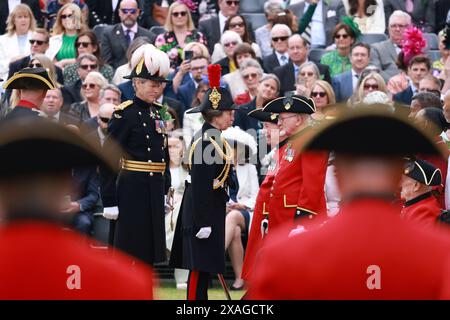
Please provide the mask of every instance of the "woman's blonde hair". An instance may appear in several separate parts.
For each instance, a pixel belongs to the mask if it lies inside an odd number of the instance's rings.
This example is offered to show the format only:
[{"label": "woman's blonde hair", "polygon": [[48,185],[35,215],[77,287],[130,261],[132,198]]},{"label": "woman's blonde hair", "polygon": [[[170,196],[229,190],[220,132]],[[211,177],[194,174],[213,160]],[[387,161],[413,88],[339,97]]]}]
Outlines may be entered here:
[{"label": "woman's blonde hair", "polygon": [[371,72],[364,78],[362,80],[359,86],[356,91],[357,95],[355,103],[361,103],[364,97],[364,87],[367,80],[372,79],[376,80],[378,87],[377,91],[380,91],[385,93],[388,94],[386,84],[384,80],[379,73],[375,72]]},{"label": "woman's blonde hair", "polygon": [[326,93],[328,98],[328,103],[329,105],[334,104],[336,103],[336,99],[334,91],[332,87],[328,82],[322,80],[319,80],[315,81],[312,87],[313,90],[316,85],[323,89]]},{"label": "woman's blonde hair", "polygon": [[189,8],[183,3],[181,3],[177,1],[175,1],[170,5],[166,19],[164,26],[164,29],[168,32],[174,31],[173,30],[172,16],[173,10],[177,7],[182,6],[186,9],[188,21],[187,22],[187,29],[190,31],[194,30],[195,28],[192,17],[190,13]]},{"label": "woman's blonde hair", "polygon": [[30,63],[35,60],[38,60],[42,66],[44,68],[47,70],[49,77],[53,82],[53,83],[57,83],[57,78],[54,64],[52,62],[46,55],[42,54],[34,54],[32,60],[31,58]]},{"label": "woman's blonde hair", "polygon": [[210,60],[210,55],[208,50],[206,46],[201,43],[197,42],[191,42],[187,44],[186,44],[183,50],[182,57],[183,61],[184,59],[184,55],[186,51],[192,51],[194,47],[200,48],[200,50],[202,53],[202,57],[206,58],[206,59]]},{"label": "woman's blonde hair", "polygon": [[[97,99],[100,99],[100,93],[103,88],[108,84],[108,82],[104,76],[100,73],[96,71],[93,71],[89,72],[83,82],[84,83],[89,79],[93,80],[91,81],[98,85],[100,89],[99,94],[99,98]],[[86,100],[83,89],[82,91],[81,89],[81,94],[84,100]]]},{"label": "woman's blonde hair", "polygon": [[72,10],[73,18],[75,21],[74,22],[78,31],[84,31],[88,30],[83,20],[81,9],[76,4],[72,3],[68,3],[61,7],[57,13],[57,15],[52,34],[55,35],[63,34],[65,31],[65,29],[62,23],[61,14],[67,9],[68,9]]},{"label": "woman's blonde hair", "polygon": [[6,29],[6,33],[8,36],[12,36],[16,31],[15,24],[15,20],[16,16],[20,14],[24,14],[24,13],[29,16],[30,20],[29,31],[34,31],[36,28],[36,21],[34,17],[33,13],[28,5],[24,4],[18,4],[14,9],[9,15],[6,22],[7,26]]}]

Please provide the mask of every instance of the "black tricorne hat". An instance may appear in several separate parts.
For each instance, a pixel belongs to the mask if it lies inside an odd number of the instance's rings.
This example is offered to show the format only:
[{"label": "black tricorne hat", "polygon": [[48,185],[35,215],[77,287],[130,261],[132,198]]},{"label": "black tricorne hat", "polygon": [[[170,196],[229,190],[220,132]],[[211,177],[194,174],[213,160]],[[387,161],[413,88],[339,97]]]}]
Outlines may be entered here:
[{"label": "black tricorne hat", "polygon": [[294,95],[290,93],[283,97],[280,97],[270,101],[264,106],[263,111],[267,112],[280,113],[287,112],[291,113],[306,114],[312,114],[316,112],[315,102],[311,99],[303,96]]},{"label": "black tricorne hat", "polygon": [[56,84],[51,80],[47,71],[47,70],[41,67],[36,68],[26,68],[22,69],[14,74],[11,78],[6,81],[3,86],[4,89],[13,89],[46,90],[51,90],[56,88]]},{"label": "black tricorne hat", "polygon": [[230,93],[226,88],[220,87],[220,83],[221,69],[220,65],[208,65],[208,71],[209,85],[210,87],[205,94],[201,103],[197,106],[186,112],[187,113],[197,113],[207,109],[222,111],[231,110],[236,110],[240,108],[235,105],[232,97]]},{"label": "black tricorne hat", "polygon": [[442,175],[440,169],[436,167],[430,163],[424,160],[416,158],[408,158],[406,162],[405,167],[404,174],[409,177],[419,182],[428,186],[437,186],[441,185],[442,181]]},{"label": "black tricorne hat", "polygon": [[[304,140],[298,144],[298,149],[307,150],[324,150],[353,155],[395,156],[410,157],[417,153],[434,155],[438,155],[446,158],[448,151],[443,148],[438,144],[434,143],[433,137],[429,133],[424,131],[409,121],[407,117],[400,114],[395,114],[387,111],[384,105],[374,105],[368,106],[358,106],[354,109],[349,109],[340,113],[335,119],[322,121],[322,123],[310,130],[310,134],[307,140]],[[292,144],[296,144],[293,140]]]},{"label": "black tricorne hat", "polygon": [[[116,160],[120,159],[122,153],[120,147],[113,143],[108,143],[107,150],[102,150],[76,133],[58,124],[47,121],[36,121],[35,119],[23,118],[19,118],[3,123],[0,127],[0,155],[2,164],[0,167],[0,179],[27,176],[34,174],[43,174],[64,172],[72,168],[91,165],[104,165],[115,171],[117,170],[117,164]],[[33,155],[31,159],[29,155]]]},{"label": "black tricorne hat", "polygon": [[264,111],[260,108],[256,108],[256,109],[249,112],[248,115],[262,122],[268,122],[272,123],[277,124],[278,120],[278,116],[279,114],[271,112],[266,112]]}]

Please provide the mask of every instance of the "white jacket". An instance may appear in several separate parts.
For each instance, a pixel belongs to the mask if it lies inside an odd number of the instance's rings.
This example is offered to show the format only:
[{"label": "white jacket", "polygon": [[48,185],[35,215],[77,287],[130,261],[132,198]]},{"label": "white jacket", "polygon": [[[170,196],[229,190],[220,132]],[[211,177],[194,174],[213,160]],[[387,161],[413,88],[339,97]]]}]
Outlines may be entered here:
[{"label": "white jacket", "polygon": [[50,37],[49,43],[49,47],[46,52],[47,57],[52,61],[56,58],[57,53],[58,53],[62,46],[63,40],[63,34],[58,34],[60,35],[57,35]]},{"label": "white jacket", "polygon": [[253,211],[256,202],[256,198],[259,190],[258,176],[255,164],[244,164],[236,166],[236,171],[239,187],[237,198],[238,203],[242,204],[250,208],[249,211]]},{"label": "white jacket", "polygon": [[[11,61],[11,58],[21,55],[21,54],[25,56],[30,55],[30,44],[27,39],[25,46],[24,52],[20,53],[19,45],[16,33],[11,36],[5,34],[0,36],[0,79],[6,80],[8,76],[9,70],[9,65]],[[29,31],[27,36],[29,40],[33,31]]]}]

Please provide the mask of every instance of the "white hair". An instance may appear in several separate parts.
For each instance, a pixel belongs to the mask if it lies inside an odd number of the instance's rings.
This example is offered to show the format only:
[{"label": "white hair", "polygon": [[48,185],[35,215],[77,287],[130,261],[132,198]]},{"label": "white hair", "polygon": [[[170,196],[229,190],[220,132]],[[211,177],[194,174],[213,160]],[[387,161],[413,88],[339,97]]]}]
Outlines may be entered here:
[{"label": "white hair", "polygon": [[391,25],[391,23],[392,19],[398,17],[398,18],[402,18],[406,20],[407,20],[407,24],[410,25],[411,23],[411,16],[407,13],[400,10],[395,10],[391,15],[389,18],[389,25]]},{"label": "white hair", "polygon": [[249,58],[251,59],[245,59],[240,65],[239,69],[241,73],[247,68],[249,67],[253,67],[257,69],[260,76],[262,76],[264,72],[260,64],[257,60],[253,59]]},{"label": "white hair", "polygon": [[240,44],[243,42],[240,36],[240,35],[235,32],[230,30],[226,30],[222,35],[220,41],[222,46],[226,43],[230,41],[234,41],[238,43],[236,44]]},{"label": "white hair", "polygon": [[273,36],[273,32],[276,31],[285,31],[289,37],[292,35],[292,31],[291,30],[287,25],[283,24],[275,24],[272,28],[270,32],[271,37]]},{"label": "white hair", "polygon": [[285,6],[283,1],[279,0],[269,0],[264,3],[264,11],[266,15],[276,14],[283,11]]}]

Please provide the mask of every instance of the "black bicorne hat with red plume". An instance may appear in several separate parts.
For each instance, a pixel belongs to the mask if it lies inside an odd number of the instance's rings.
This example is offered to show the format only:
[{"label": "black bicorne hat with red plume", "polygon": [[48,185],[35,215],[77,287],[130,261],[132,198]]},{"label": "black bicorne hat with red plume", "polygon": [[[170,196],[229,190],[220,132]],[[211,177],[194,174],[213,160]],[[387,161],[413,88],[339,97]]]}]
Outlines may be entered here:
[{"label": "black bicorne hat with red plume", "polygon": [[235,110],[239,108],[234,103],[231,95],[228,89],[221,87],[220,88],[221,69],[220,65],[214,64],[216,65],[208,65],[208,72],[209,88],[206,93],[201,103],[196,107],[186,112],[189,113],[197,113],[207,109],[222,111],[229,110]]}]

